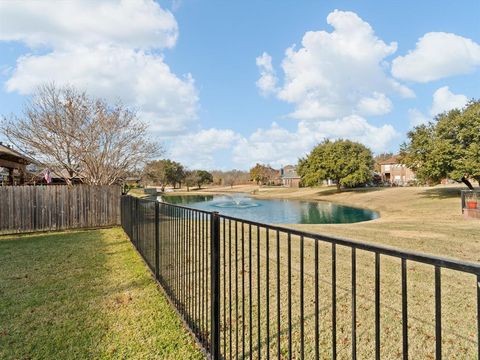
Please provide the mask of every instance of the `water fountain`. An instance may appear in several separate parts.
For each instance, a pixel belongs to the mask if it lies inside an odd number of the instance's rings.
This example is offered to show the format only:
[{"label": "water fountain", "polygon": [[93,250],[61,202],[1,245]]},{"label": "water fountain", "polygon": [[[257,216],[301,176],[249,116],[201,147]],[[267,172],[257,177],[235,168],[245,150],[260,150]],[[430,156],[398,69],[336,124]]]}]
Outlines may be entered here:
[{"label": "water fountain", "polygon": [[213,203],[212,206],[220,208],[225,208],[244,209],[261,206],[260,204],[253,201],[253,199],[246,197],[242,195],[234,195],[232,196],[226,195]]}]

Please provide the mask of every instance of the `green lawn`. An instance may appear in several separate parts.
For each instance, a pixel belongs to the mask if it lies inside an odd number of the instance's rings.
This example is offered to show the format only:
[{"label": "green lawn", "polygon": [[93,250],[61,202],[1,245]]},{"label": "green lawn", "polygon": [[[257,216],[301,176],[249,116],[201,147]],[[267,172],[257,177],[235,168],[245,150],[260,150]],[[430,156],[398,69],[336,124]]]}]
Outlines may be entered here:
[{"label": "green lawn", "polygon": [[121,228],[104,230],[67,232],[24,236],[0,237],[0,359],[201,359],[203,356],[153,280],[143,261],[136,253]]}]

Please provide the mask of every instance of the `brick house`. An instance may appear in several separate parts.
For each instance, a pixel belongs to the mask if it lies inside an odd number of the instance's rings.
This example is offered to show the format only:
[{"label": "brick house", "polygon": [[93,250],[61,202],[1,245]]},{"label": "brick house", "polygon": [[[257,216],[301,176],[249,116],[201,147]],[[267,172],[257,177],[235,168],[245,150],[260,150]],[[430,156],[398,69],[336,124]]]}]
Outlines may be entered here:
[{"label": "brick house", "polygon": [[383,182],[393,185],[401,186],[405,186],[410,182],[416,179],[415,173],[409,168],[405,165],[400,163],[397,156],[392,156],[392,157],[383,161],[379,162],[381,168],[380,172]]},{"label": "brick house", "polygon": [[292,165],[288,165],[284,167],[280,170],[280,171],[282,186],[287,187],[296,187],[296,188],[300,187],[300,182],[301,178],[300,177],[297,173],[296,171],[296,167]]}]

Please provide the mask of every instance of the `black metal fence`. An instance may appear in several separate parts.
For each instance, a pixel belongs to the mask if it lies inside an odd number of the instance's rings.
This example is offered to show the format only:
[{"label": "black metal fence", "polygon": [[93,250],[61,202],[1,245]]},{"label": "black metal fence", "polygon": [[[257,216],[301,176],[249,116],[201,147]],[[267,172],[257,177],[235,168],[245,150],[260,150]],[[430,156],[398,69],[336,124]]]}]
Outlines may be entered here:
[{"label": "black metal fence", "polygon": [[351,358],[417,359],[421,358],[480,359],[480,265],[337,238],[254,222],[180,206],[129,197],[122,197],[122,226],[197,340],[211,359],[266,358],[290,359]]}]

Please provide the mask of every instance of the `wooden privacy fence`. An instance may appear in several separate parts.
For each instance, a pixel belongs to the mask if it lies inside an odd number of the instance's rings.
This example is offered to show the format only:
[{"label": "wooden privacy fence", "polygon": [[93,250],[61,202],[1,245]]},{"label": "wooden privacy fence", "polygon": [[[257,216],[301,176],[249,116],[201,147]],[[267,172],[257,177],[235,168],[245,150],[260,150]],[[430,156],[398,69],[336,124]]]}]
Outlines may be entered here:
[{"label": "wooden privacy fence", "polygon": [[12,186],[0,187],[0,234],[21,233],[40,231],[59,230],[120,225],[120,204],[121,190],[119,186],[90,186],[84,185],[68,186],[60,185],[50,186]]}]

